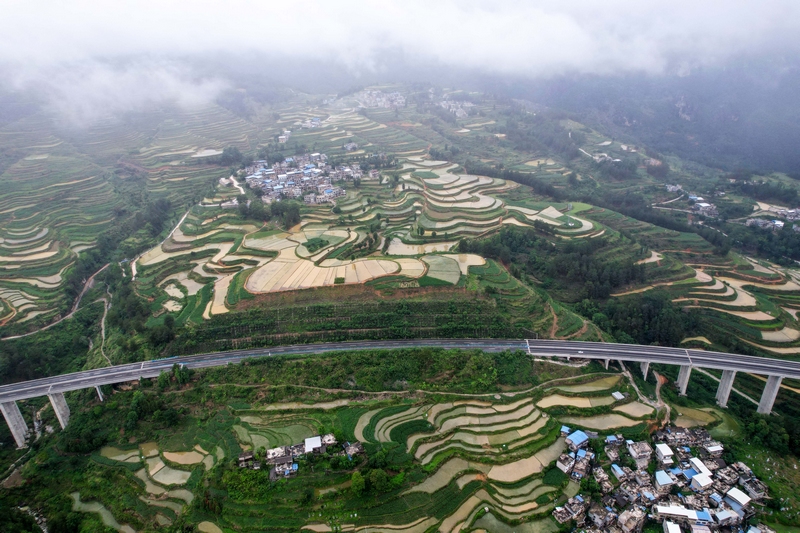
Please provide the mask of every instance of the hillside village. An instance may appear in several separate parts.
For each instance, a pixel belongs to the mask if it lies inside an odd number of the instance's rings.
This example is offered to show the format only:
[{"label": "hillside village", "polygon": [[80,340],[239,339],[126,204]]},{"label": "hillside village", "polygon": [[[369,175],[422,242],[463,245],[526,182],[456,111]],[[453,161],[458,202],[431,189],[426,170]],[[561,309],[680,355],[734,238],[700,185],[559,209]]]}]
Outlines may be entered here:
[{"label": "hillside village", "polygon": [[263,448],[256,451],[246,451],[238,456],[238,467],[256,470],[269,467],[270,481],[275,481],[281,478],[285,478],[297,475],[299,471],[299,465],[296,461],[311,455],[324,455],[346,457],[350,460],[357,456],[364,455],[363,445],[359,442],[346,442],[342,444],[340,450],[336,449],[338,442],[334,434],[325,434],[307,438],[302,442],[289,446],[282,446],[264,450]]},{"label": "hillside village", "polygon": [[[560,430],[570,450],[559,457],[556,466],[574,481],[583,482],[584,494],[577,494],[552,512],[554,517],[561,525],[573,521],[587,533],[613,532],[630,533],[641,531],[648,518],[661,523],[665,533],[701,533],[739,531],[755,513],[754,506],[768,497],[766,485],[756,477],[748,466],[740,462],[728,464],[723,460],[724,446],[712,438],[706,430],[668,427],[653,434],[653,442],[625,440],[622,435],[609,435],[601,442],[593,432],[573,431],[565,426]],[[603,450],[593,450],[591,444],[602,442]],[[766,530],[751,528],[750,532]]]},{"label": "hillside village", "polygon": [[376,179],[379,171],[374,170],[364,175],[358,163],[336,166],[329,165],[327,155],[319,153],[313,153],[288,157],[271,165],[266,160],[259,160],[239,172],[251,189],[257,192],[266,204],[283,199],[301,199],[307,204],[318,204],[332,202],[337,198],[345,195],[347,191],[335,183],[352,182],[366,177]]}]

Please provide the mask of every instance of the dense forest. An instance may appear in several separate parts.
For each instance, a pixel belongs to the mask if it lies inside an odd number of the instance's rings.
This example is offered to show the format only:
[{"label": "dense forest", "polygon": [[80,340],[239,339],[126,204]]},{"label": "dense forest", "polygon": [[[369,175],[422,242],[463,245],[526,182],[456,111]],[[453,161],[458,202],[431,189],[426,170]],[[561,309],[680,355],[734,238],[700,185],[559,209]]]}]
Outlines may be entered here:
[{"label": "dense forest", "polygon": [[671,302],[672,296],[665,291],[653,290],[638,294],[631,295],[621,299],[612,299],[602,302],[585,299],[574,306],[575,310],[587,318],[591,319],[596,325],[612,335],[618,342],[632,344],[672,346],[676,347],[700,325],[700,319],[696,312],[684,312]]},{"label": "dense forest", "polygon": [[496,259],[511,266],[511,272],[518,276],[523,273],[537,279],[545,289],[556,289],[556,281],[577,289],[572,296],[573,301],[585,298],[606,299],[614,288],[645,281],[645,265],[636,265],[631,258],[613,259],[601,253],[609,244],[606,238],[572,240],[555,244],[546,238],[539,236],[536,230],[513,227],[507,227],[491,237],[480,240],[461,240],[457,251],[464,253],[473,253]]}]

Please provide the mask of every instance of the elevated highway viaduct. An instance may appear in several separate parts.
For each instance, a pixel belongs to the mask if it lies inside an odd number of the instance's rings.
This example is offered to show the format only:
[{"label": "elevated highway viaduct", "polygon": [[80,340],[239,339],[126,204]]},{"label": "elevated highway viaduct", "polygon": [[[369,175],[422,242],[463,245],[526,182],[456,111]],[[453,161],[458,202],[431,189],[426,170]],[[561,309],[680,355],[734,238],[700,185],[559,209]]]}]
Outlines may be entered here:
[{"label": "elevated highway viaduct", "polygon": [[156,377],[177,364],[193,369],[199,369],[234,364],[248,358],[265,357],[280,355],[307,355],[346,350],[375,350],[409,348],[436,347],[447,349],[478,349],[489,352],[512,350],[522,350],[536,357],[601,360],[607,367],[610,361],[638,363],[646,376],[651,363],[676,365],[680,367],[677,385],[680,393],[685,395],[693,367],[723,370],[716,398],[719,405],[725,407],[737,372],[747,372],[767,376],[767,382],[758,407],[758,413],[770,414],[783,378],[800,378],[800,362],[707,351],[637,345],[548,340],[456,339],[431,339],[427,340],[398,340],[362,341],[285,346],[266,349],[239,350],[169,358],[107,367],[0,386],[0,410],[9,426],[18,446],[25,446],[30,432],[16,402],[20,400],[43,396],[48,396],[62,428],[66,427],[71,412],[64,396],[65,392],[95,387],[102,401],[100,386]]}]

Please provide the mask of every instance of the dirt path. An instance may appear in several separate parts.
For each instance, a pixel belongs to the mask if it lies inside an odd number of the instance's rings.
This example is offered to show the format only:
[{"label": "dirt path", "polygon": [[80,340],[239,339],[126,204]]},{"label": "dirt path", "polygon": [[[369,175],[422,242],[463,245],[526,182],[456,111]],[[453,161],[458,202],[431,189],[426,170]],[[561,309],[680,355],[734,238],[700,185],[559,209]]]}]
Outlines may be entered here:
[{"label": "dirt path", "polygon": [[[166,238],[157,245],[157,247],[161,247],[166,241],[170,239],[184,221],[191,211],[191,207],[181,218],[176,225],[170,232]],[[132,260],[130,264],[132,273],[132,280],[135,280],[137,275],[136,263],[143,255],[153,248],[149,248],[141,253]]]},{"label": "dirt path", "polygon": [[653,206],[659,205],[663,205],[671,203],[676,201],[679,200],[685,196],[682,193],[681,195],[668,201],[660,202],[653,204]]},{"label": "dirt path", "polygon": [[100,350],[102,355],[105,359],[108,362],[109,366],[114,366],[104,351],[104,346],[106,338],[106,319],[108,311],[111,306],[111,301],[112,297],[111,293],[107,290],[107,294],[109,295],[109,299],[103,298],[98,299],[97,301],[103,301],[104,305],[104,313],[101,322],[101,341]]},{"label": "dirt path", "polygon": [[571,339],[581,336],[581,335],[585,334],[588,329],[589,325],[587,321],[583,319],[583,323],[581,328],[576,332],[572,334],[562,337],[557,337],[562,340]]},{"label": "dirt path", "polygon": [[83,288],[71,310],[70,313],[55,322],[41,328],[28,333],[8,337],[4,337],[0,340],[9,340],[21,338],[29,336],[48,329],[74,316],[82,299],[85,294],[93,285],[94,280],[97,275],[107,268],[111,264],[106,264],[91,276],[85,283]]},{"label": "dirt path", "polygon": [[[659,389],[657,386],[656,393],[657,401],[654,402],[642,393],[636,384],[632,374],[624,363],[620,362],[620,365],[623,370],[623,375],[626,376],[632,386],[636,392],[639,401],[654,408],[657,416],[659,409],[663,406],[663,402],[660,402],[659,395]],[[669,409],[667,406],[667,417],[664,423],[665,425],[669,420]]]},{"label": "dirt path", "polygon": [[233,186],[239,190],[241,194],[241,195],[245,195],[245,192],[241,184],[237,181],[233,175],[229,178],[232,180]]},{"label": "dirt path", "polygon": [[665,402],[663,400],[661,396],[661,389],[664,384],[668,383],[668,379],[664,376],[654,372],[655,377],[656,375],[657,382],[655,391],[656,393],[656,400],[657,408],[661,407],[665,408],[665,416],[664,425],[668,424],[670,420],[671,414],[671,406]]},{"label": "dirt path", "polygon": [[553,317],[553,322],[549,331],[549,338],[554,339],[558,328],[558,318],[551,304],[549,302],[548,305],[549,309]]}]

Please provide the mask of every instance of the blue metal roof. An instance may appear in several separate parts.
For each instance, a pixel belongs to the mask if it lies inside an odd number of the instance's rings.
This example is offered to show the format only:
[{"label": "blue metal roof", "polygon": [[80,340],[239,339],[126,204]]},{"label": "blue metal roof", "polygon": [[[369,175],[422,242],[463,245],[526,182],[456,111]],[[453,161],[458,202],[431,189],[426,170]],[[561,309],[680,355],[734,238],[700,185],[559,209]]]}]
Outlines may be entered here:
[{"label": "blue metal roof", "polygon": [[568,436],[567,438],[574,446],[579,446],[589,440],[588,436],[582,430],[578,430]]},{"label": "blue metal roof", "polygon": [[667,473],[663,470],[655,471],[655,477],[658,484],[662,486],[672,484],[674,483]]},{"label": "blue metal roof", "polygon": [[692,468],[688,468],[688,469],[682,471],[682,472],[684,476],[687,480],[691,480],[692,478],[698,474],[698,472]]}]

